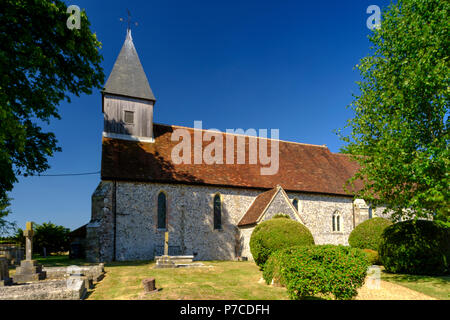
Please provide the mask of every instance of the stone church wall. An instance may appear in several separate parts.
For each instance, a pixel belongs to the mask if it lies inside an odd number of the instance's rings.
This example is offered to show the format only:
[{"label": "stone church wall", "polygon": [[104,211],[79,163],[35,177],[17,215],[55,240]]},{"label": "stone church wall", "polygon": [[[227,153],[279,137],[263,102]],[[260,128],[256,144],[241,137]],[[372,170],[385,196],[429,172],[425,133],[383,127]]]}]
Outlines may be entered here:
[{"label": "stone church wall", "polygon": [[[255,199],[263,191],[233,188],[153,183],[116,182],[116,259],[120,261],[133,260],[153,260],[158,247],[163,247],[165,230],[157,229],[157,196],[162,191],[167,195],[167,216],[169,236],[169,246],[178,248],[180,254],[194,255],[196,260],[234,260],[238,255],[252,259],[249,247],[249,242],[254,226],[238,228],[237,224]],[[299,201],[299,214],[301,219],[313,234],[316,244],[348,244],[348,236],[353,228],[354,220],[353,198],[288,192],[290,202],[296,197]],[[87,228],[87,258],[92,261],[111,261],[113,256],[114,235],[113,196],[114,182],[102,181],[94,193],[92,204],[92,219]],[[213,230],[213,198],[218,192],[222,198],[222,230]],[[267,219],[278,213],[292,214],[285,202],[276,198],[262,219]],[[340,232],[332,232],[332,217],[334,212],[339,212],[342,223]]]}]

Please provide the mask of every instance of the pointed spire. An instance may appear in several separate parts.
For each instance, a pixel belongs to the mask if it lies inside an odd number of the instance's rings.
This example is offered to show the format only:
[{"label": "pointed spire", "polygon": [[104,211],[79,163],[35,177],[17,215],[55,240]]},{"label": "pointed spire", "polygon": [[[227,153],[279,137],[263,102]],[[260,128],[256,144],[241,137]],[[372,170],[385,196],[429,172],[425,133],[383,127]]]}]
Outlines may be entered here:
[{"label": "pointed spire", "polygon": [[147,100],[156,101],[142,66],[133,42],[130,28],[128,28],[126,38],[122,48],[103,90],[103,93],[115,94],[134,98],[138,98]]}]

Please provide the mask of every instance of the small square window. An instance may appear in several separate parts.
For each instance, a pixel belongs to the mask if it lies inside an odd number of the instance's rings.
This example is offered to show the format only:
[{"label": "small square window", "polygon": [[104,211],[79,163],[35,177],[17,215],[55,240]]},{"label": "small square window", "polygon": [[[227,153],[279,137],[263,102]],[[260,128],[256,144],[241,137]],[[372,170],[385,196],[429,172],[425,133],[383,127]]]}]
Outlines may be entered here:
[{"label": "small square window", "polygon": [[130,124],[134,124],[134,112],[130,111],[125,111],[124,114],[124,119],[125,123]]}]

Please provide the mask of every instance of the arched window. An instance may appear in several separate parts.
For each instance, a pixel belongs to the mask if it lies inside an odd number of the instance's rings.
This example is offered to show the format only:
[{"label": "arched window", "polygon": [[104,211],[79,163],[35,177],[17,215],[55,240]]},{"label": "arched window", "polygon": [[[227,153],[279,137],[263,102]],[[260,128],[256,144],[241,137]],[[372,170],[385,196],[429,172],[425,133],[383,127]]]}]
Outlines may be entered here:
[{"label": "arched window", "polygon": [[296,198],[295,198],[292,203],[296,210],[298,211],[298,206],[299,200]]},{"label": "arched window", "polygon": [[338,211],[336,211],[333,213],[332,220],[332,228],[333,232],[340,232],[342,228],[341,227],[341,219],[340,215]]},{"label": "arched window", "polygon": [[214,213],[214,229],[222,229],[221,217],[222,213],[222,203],[220,194],[216,194],[214,197],[213,203]]},{"label": "arched window", "polygon": [[166,229],[167,208],[167,202],[166,195],[165,193],[161,191],[158,196],[158,210],[157,225],[158,229]]}]

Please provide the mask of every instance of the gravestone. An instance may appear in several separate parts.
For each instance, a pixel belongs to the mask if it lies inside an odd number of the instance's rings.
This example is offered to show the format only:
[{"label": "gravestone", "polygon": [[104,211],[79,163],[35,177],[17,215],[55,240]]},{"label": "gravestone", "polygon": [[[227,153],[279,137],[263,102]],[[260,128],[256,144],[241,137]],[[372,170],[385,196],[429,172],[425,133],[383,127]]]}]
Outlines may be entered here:
[{"label": "gravestone", "polygon": [[11,284],[11,280],[9,277],[8,261],[5,256],[0,256],[0,287],[4,286],[9,285]]},{"label": "gravestone", "polygon": [[152,293],[157,291],[156,287],[156,283],[155,278],[147,278],[142,281],[144,289],[144,293]]},{"label": "gravestone", "polygon": [[24,235],[26,239],[26,260],[22,260],[20,266],[16,268],[16,272],[12,279],[16,283],[22,283],[41,280],[45,279],[46,273],[42,271],[42,266],[38,264],[36,260],[32,260],[32,254],[33,250],[32,245],[32,239],[34,234],[33,229],[32,222],[27,222],[26,226],[26,230],[24,230]]}]

